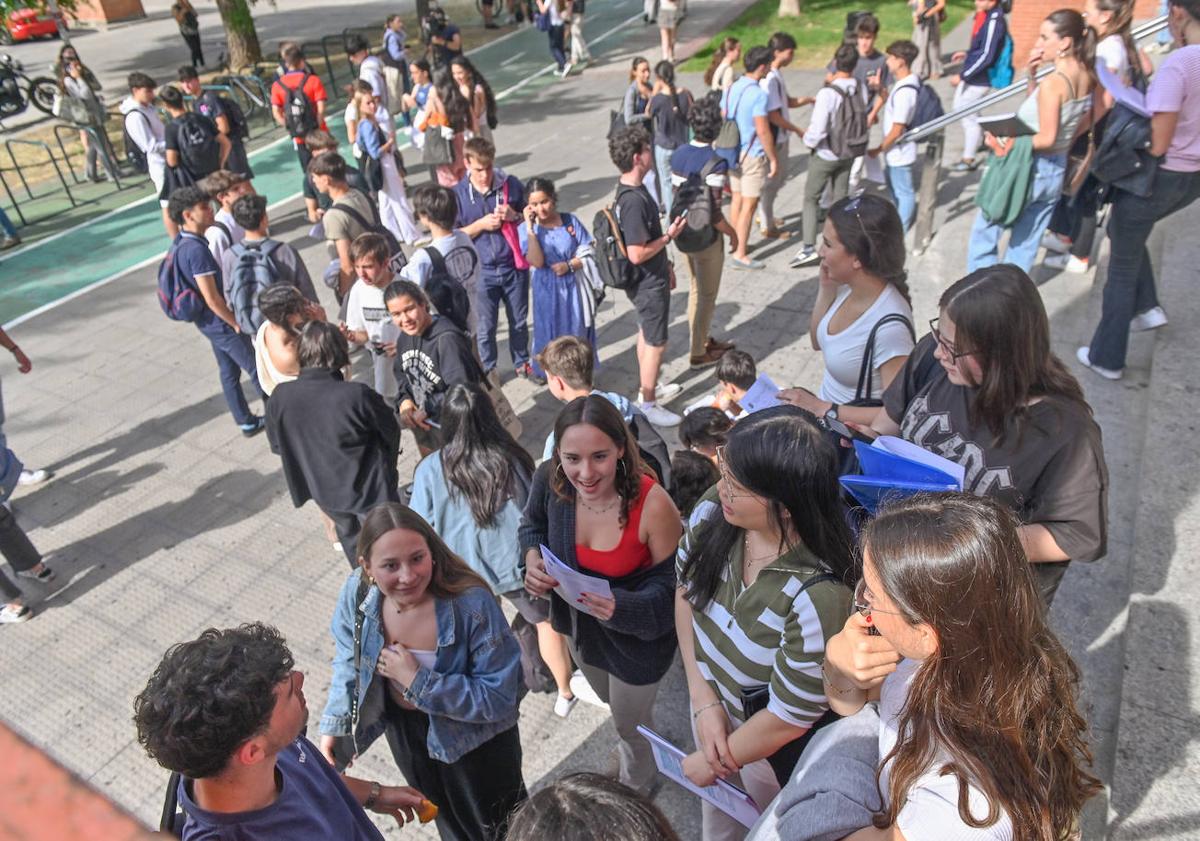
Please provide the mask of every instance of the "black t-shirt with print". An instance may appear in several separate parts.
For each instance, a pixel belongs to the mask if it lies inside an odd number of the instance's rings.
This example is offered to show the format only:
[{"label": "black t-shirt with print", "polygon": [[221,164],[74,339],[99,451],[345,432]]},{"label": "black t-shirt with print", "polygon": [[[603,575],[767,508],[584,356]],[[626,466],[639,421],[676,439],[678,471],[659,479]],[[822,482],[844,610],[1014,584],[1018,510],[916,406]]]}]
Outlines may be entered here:
[{"label": "black t-shirt with print", "polygon": [[1108,480],[1100,429],[1085,406],[1060,397],[1047,397],[1029,407],[1023,420],[1010,419],[1002,443],[996,445],[986,424],[972,425],[969,409],[976,389],[951,383],[942,365],[932,358],[936,343],[930,334],[921,341],[882,397],[888,416],[900,425],[903,438],[965,467],[964,491],[995,498],[1013,510],[1023,524],[1036,523],[1048,528],[1058,545],[1073,560],[1092,561],[1106,553]]},{"label": "black t-shirt with print", "polygon": [[[655,200],[644,186],[632,187],[618,186],[619,191],[615,204],[615,212],[625,245],[644,245],[663,236],[663,231]],[[669,263],[665,247],[648,261],[636,266],[640,284],[650,280],[669,281]]]}]

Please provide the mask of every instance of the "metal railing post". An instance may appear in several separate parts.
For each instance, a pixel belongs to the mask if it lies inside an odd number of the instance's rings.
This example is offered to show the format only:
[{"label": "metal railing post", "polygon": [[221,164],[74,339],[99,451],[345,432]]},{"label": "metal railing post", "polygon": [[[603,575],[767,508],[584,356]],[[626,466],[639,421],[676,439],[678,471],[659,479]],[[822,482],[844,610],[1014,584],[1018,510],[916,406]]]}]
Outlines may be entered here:
[{"label": "metal railing post", "polygon": [[5,147],[20,177],[31,200],[35,199],[16,160],[12,150],[12,144],[16,143],[46,150],[47,155],[72,206],[77,207],[78,203],[71,191],[69,185],[62,172],[57,160],[54,156],[51,148],[45,142],[16,139],[5,140]]},{"label": "metal railing post", "polygon": [[944,142],[944,133],[938,133],[930,138],[926,146],[918,194],[918,204],[913,233],[914,254],[921,254],[929,247],[935,232],[934,221],[937,204],[938,187],[941,173]]},{"label": "metal railing post", "polygon": [[57,142],[68,171],[71,175],[73,181],[77,184],[82,183],[83,179],[78,176],[75,171],[64,143],[61,132],[64,130],[71,131],[75,131],[81,128],[74,125],[68,125],[61,123],[57,123],[53,129],[54,135]]},{"label": "metal railing post", "polygon": [[27,227],[29,223],[22,211],[19,204],[8,185],[4,175],[4,171],[0,168],[0,185],[2,185],[10,203],[20,219],[22,227]]}]

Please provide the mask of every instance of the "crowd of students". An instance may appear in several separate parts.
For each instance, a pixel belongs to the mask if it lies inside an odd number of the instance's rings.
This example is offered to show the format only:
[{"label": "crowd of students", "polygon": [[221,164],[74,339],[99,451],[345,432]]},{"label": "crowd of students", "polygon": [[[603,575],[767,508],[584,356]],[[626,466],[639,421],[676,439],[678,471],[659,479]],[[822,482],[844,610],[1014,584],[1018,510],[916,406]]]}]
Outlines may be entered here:
[{"label": "crowd of students", "polygon": [[[1108,477],[1101,434],[1077,379],[1052,350],[1048,316],[1029,270],[1066,178],[1068,149],[1112,107],[1092,71],[1096,30],[1116,76],[1144,78],[1142,58],[1128,37],[1129,0],[1089,0],[1087,14],[1058,10],[1042,24],[1023,115],[1031,135],[984,139],[999,170],[1025,156],[1028,199],[1004,220],[979,207],[967,273],[943,291],[928,329],[918,328],[907,286],[905,232],[912,223],[915,150],[898,141],[919,115],[940,4],[913,6],[923,46],[902,39],[877,52],[878,20],[857,16],[816,97],[791,97],[783,77],[797,44],[786,32],[748,49],[727,38],[705,78],[714,91],[696,97],[677,83],[673,64],[634,58],[620,118],[607,139],[615,180],[612,201],[588,228],[542,176],[524,182],[496,166],[496,102],[483,76],[462,56],[434,69],[417,59],[397,81],[359,40],[346,46],[361,75],[346,116],[357,168],[341,156],[325,122],[326,92],[296,46],[286,46],[271,103],[304,168],[307,210],[331,257],[322,275],[340,309],[327,314],[299,254],[270,236],[266,199],[254,191],[234,113],[199,90],[191,67],[160,98],[174,119],[164,127],[153,106],[155,80],[133,73],[123,113],[162,198],[172,246],[158,276],[163,309],[210,340],[232,417],[246,437],[266,430],[295,506],[316,502],[330,542],[351,566],[332,611],[333,675],[315,745],[307,739],[303,678],[278,632],[259,623],[205,634],[169,650],[134,705],[139,741],[160,764],[179,773],[185,838],[380,837],[363,809],[406,820],[433,815],[442,839],[590,838],[588,825],[629,826],[627,838],[675,838],[651,800],[661,781],[648,740],[660,680],[681,654],[694,744],[681,770],[696,786],[732,781],[766,809],[752,829],[705,802],[702,838],[889,838],[1061,839],[1074,831],[1083,803],[1097,792],[1074,665],[1045,622],[1069,563],[1095,561],[1106,554]],[[1143,242],[1156,221],[1200,196],[1200,108],[1186,91],[1200,76],[1200,5],[1172,0],[1169,25],[1178,45],[1149,82],[1153,150],[1163,155],[1149,195],[1115,192],[1113,256],[1098,335],[1078,360],[1106,376],[1120,373],[1127,329],[1165,324]],[[746,250],[758,215],[762,237],[790,237],[777,204],[793,133],[810,149],[800,248],[793,265],[821,264],[809,336],[826,363],[819,388],[786,387],[772,409],[742,407],[761,377],[753,357],[710,334],[723,268],[762,269]],[[529,797],[523,776],[519,708],[526,691],[556,692],[555,714],[569,717],[582,682],[609,708],[617,735],[610,774],[567,776]],[[860,437],[895,436],[962,466],[962,491],[894,499],[871,518],[851,508],[838,483],[847,462],[846,426]],[[715,396],[683,417],[663,406],[680,388],[660,382],[677,258],[689,267],[690,366],[714,371]],[[623,291],[636,311],[637,398],[595,389],[596,302],[606,289]],[[513,371],[564,403],[536,461],[501,384],[496,330],[503,303]],[[966,105],[1003,81],[989,74],[1010,44],[997,0],[975,0],[979,18],[954,99]],[[395,119],[413,121],[445,154],[411,196],[395,146]],[[409,786],[385,786],[343,773],[381,735]],[[849,190],[861,158],[883,156],[891,198]],[[803,793],[834,770],[845,806],[824,809]],[[396,466],[404,429],[412,433],[422,456],[409,485]],[[568,600],[555,569],[590,575],[592,591]],[[348,379],[354,346],[371,359],[369,382]],[[250,411],[241,377],[265,400],[265,418]],[[683,449],[672,454],[658,430],[677,426]],[[46,573],[29,545],[18,569]],[[1011,230],[1007,264],[995,254],[1002,231]],[[881,117],[882,145],[870,147],[867,129]],[[659,0],[658,22],[674,20],[675,5]],[[206,172],[197,162],[204,143],[216,154]],[[1038,84],[1032,75],[1043,62],[1056,68]],[[831,762],[861,754],[857,771]],[[1063,215],[1096,211],[1067,202]],[[806,129],[793,115],[812,105]],[[968,142],[962,169],[978,163]],[[498,596],[520,617],[508,623]]]}]

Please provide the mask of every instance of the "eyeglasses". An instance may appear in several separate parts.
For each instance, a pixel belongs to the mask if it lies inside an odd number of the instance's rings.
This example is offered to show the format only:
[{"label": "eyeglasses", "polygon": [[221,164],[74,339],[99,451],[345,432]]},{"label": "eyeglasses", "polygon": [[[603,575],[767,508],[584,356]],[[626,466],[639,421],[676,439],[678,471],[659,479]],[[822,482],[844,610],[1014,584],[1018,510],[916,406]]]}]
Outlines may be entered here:
[{"label": "eyeglasses", "polygon": [[904,614],[894,611],[885,611],[874,608],[866,599],[866,585],[865,578],[860,578],[856,586],[853,597],[853,610],[857,612],[866,619],[873,613],[879,613],[889,615],[901,616]]},{"label": "eyeglasses", "polygon": [[717,465],[721,478],[723,492],[728,499],[745,498],[756,498],[755,494],[744,490],[740,491],[734,490],[741,487],[732,476],[727,466],[725,458],[725,445],[716,447]]},{"label": "eyeglasses", "polygon": [[940,318],[934,318],[929,321],[930,330],[936,341],[946,355],[950,358],[951,362],[955,362],[960,358],[964,356],[973,355],[976,351],[957,351],[955,345],[946,339],[937,327]]}]

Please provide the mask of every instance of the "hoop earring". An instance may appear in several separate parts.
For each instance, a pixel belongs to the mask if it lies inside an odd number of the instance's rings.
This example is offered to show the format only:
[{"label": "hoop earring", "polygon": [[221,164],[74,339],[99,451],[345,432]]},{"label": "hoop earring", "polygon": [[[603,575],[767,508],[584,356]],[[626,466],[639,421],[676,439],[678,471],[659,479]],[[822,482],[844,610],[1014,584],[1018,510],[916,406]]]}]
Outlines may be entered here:
[{"label": "hoop earring", "polygon": [[618,465],[617,472],[623,476],[627,473],[627,469],[625,463],[623,459],[618,460]]},{"label": "hoop earring", "polygon": [[561,460],[556,467],[556,474],[561,474],[565,479],[565,472],[563,469]]}]

